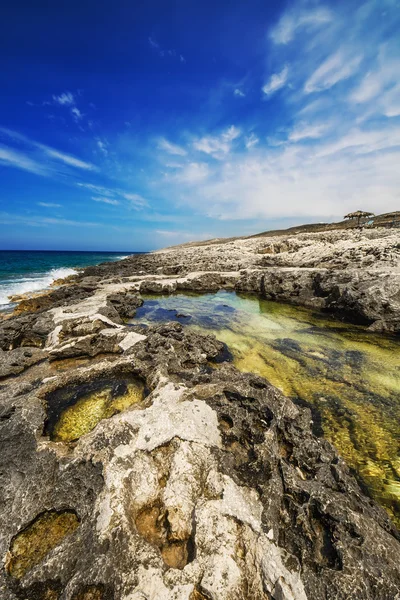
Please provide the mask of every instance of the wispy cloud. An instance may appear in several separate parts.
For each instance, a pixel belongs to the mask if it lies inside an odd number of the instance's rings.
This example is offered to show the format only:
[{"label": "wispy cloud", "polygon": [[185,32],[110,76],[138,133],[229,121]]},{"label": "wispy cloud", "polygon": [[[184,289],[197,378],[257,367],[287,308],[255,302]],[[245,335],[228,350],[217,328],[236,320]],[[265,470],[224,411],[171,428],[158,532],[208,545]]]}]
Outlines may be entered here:
[{"label": "wispy cloud", "polygon": [[233,142],[241,136],[241,130],[233,125],[220,134],[215,136],[208,135],[194,141],[193,146],[196,150],[214,157],[218,159],[222,158],[231,151]]},{"label": "wispy cloud", "polygon": [[251,134],[245,137],[245,145],[248,150],[252,148],[259,143],[259,138],[252,132]]},{"label": "wispy cloud", "polygon": [[270,32],[270,36],[275,44],[287,44],[293,40],[297,32],[301,30],[308,32],[318,28],[329,22],[333,19],[333,15],[329,9],[324,7],[314,7],[307,10],[302,8],[301,3],[300,6],[294,8],[284,13],[277,24]]},{"label": "wispy cloud", "polygon": [[288,139],[293,142],[297,142],[306,139],[314,139],[321,138],[326,132],[330,125],[326,123],[321,123],[307,124],[300,122],[296,126],[289,134]]},{"label": "wispy cloud", "polygon": [[[61,93],[60,95],[52,95],[53,104],[68,108],[70,114],[75,122],[78,123],[83,119],[84,115],[78,107],[77,104],[77,96],[70,91],[66,91]],[[49,104],[47,101],[42,104]]]},{"label": "wispy cloud", "polygon": [[79,187],[84,188],[91,191],[101,195],[111,196],[115,195],[115,191],[111,189],[99,185],[83,182],[78,182],[77,185]]},{"label": "wispy cloud", "polygon": [[141,194],[129,192],[116,187],[117,188],[109,188],[99,185],[84,182],[80,182],[76,185],[93,193],[96,193],[96,196],[91,196],[92,200],[112,205],[121,205],[125,199],[129,202],[126,206],[136,209],[134,210],[142,210],[150,207],[150,203]]},{"label": "wispy cloud", "polygon": [[299,121],[279,145],[273,146],[261,142],[255,131],[243,134],[244,144],[238,147],[224,160],[208,163],[191,162],[177,172],[164,178],[160,184],[171,197],[184,198],[185,204],[205,216],[221,220],[265,219],[286,217],[307,218],[313,215],[319,219],[341,217],[357,205],[373,212],[395,210],[398,205],[400,177],[396,164],[400,161],[400,127],[379,126],[372,129],[354,128],[348,133],[341,122],[335,120],[326,122]]},{"label": "wispy cloud", "polygon": [[57,104],[64,106],[74,106],[75,104],[75,97],[72,93],[67,91],[62,93],[58,96],[57,95],[53,95],[53,101]]},{"label": "wispy cloud", "polygon": [[159,42],[152,36],[148,36],[148,42],[150,46],[161,58],[168,57],[175,58],[182,63],[186,63],[185,57],[174,49],[167,49],[161,46]]},{"label": "wispy cloud", "polygon": [[331,56],[321,64],[305,83],[304,89],[306,93],[319,92],[331,88],[339,82],[348,78],[355,74],[362,60],[362,55],[352,56],[350,51],[346,52],[340,50]]},{"label": "wispy cloud", "polygon": [[84,161],[64,152],[60,151],[31,139],[20,133],[6,128],[0,127],[0,134],[13,143],[24,146],[24,154],[18,150],[7,148],[7,152],[3,145],[3,160],[7,161],[6,154],[8,154],[10,164],[35,173],[41,175],[49,175],[53,172],[57,172],[59,163],[63,163],[74,168],[91,171],[96,171],[97,167],[91,163]]},{"label": "wispy cloud", "polygon": [[44,217],[36,215],[20,215],[4,212],[0,212],[0,223],[7,225],[24,225],[32,227],[47,227],[55,225],[59,225],[65,227],[71,226],[74,227],[109,227],[108,224],[97,223],[92,221],[81,221],[59,218]]},{"label": "wispy cloud", "polygon": [[129,201],[136,210],[141,210],[145,208],[149,207],[149,202],[142,196],[138,194],[134,193],[128,193],[120,192],[121,197],[122,196]]},{"label": "wispy cloud", "polygon": [[107,204],[116,206],[117,205],[121,204],[120,203],[118,200],[100,196],[94,196],[96,197],[92,197],[92,199],[93,201]]},{"label": "wispy cloud", "polygon": [[235,88],[233,94],[234,92],[234,96],[239,97],[244,97],[247,95],[239,88]]},{"label": "wispy cloud", "polygon": [[391,103],[398,90],[398,75],[400,71],[400,55],[392,55],[396,51],[391,48],[390,44],[384,44],[381,48],[377,56],[375,63],[363,76],[356,87],[351,92],[349,96],[350,101],[357,104],[364,104],[375,100],[380,104],[384,95],[386,100]]},{"label": "wispy cloud", "polygon": [[50,175],[49,169],[45,166],[27,156],[23,153],[0,144],[0,165],[13,167],[33,173],[37,175],[46,176]]},{"label": "wispy cloud", "polygon": [[70,155],[53,149],[47,146],[40,144],[35,145],[44,152],[48,156],[58,160],[66,164],[79,169],[90,170],[97,170],[97,167],[90,163],[80,160],[75,157]]},{"label": "wispy cloud", "polygon": [[262,88],[263,93],[267,96],[271,96],[280,89],[285,86],[288,78],[289,69],[287,65],[278,73],[273,74],[268,81]]},{"label": "wispy cloud", "polygon": [[170,142],[166,139],[165,138],[161,138],[158,142],[158,148],[167,152],[174,155],[185,156],[187,153],[185,149],[178,145]]},{"label": "wispy cloud", "polygon": [[62,206],[61,204],[49,202],[38,202],[37,204],[40,206],[48,208],[61,208]]},{"label": "wispy cloud", "polygon": [[210,171],[208,164],[196,162],[192,162],[184,166],[180,171],[173,175],[167,175],[167,180],[175,181],[185,185],[189,185],[196,184],[200,183],[208,178]]},{"label": "wispy cloud", "polygon": [[78,122],[82,120],[84,115],[83,116],[82,112],[75,106],[71,108],[71,113],[75,121]]},{"label": "wispy cloud", "polygon": [[106,157],[108,156],[108,143],[104,140],[98,138],[96,141],[97,146],[101,153]]}]

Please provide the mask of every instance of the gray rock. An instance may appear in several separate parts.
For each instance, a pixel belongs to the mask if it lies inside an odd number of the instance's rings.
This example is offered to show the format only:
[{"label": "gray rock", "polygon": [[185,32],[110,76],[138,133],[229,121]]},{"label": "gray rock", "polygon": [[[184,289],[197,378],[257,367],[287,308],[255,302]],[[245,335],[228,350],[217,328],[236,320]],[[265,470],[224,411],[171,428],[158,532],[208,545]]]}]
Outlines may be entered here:
[{"label": "gray rock", "polygon": [[[176,323],[148,327],[146,338],[130,348],[129,355],[66,372],[40,386],[20,388],[15,396],[11,383],[0,389],[0,483],[4,494],[0,508],[0,552],[7,566],[0,571],[1,599],[10,600],[53,597],[62,600],[85,598],[124,600],[197,599],[282,599],[393,600],[400,592],[399,536],[385,512],[367,498],[329,443],[312,435],[310,411],[297,407],[261,377],[238,372],[232,365],[212,366],[224,347],[211,336],[200,335]],[[103,379],[120,378],[122,373],[145,379],[150,395],[140,404],[103,421],[73,444],[52,442],[43,436],[47,403],[55,390]],[[51,524],[40,530],[42,520],[66,514],[75,520],[76,526],[55,536]],[[24,546],[25,531],[35,531],[28,545]],[[15,554],[15,539],[19,542],[20,556]],[[32,557],[29,553],[32,546],[40,548]],[[13,569],[18,559],[21,570]]]}]

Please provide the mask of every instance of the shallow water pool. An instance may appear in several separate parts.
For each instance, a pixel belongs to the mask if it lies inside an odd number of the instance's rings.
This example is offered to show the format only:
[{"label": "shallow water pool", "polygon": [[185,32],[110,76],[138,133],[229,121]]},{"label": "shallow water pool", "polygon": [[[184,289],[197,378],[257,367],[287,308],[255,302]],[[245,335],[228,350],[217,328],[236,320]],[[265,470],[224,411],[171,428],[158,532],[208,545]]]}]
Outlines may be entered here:
[{"label": "shallow water pool", "polygon": [[222,291],[210,294],[180,294],[168,296],[144,296],[145,303],[137,312],[134,322],[140,321],[144,323],[178,321],[203,332],[212,333],[230,348],[237,368],[262,375],[288,396],[311,407],[316,425],[334,445],[350,466],[354,468],[374,498],[384,506],[400,525],[400,457],[399,453],[400,427],[400,340],[368,332],[364,328],[345,324],[302,308],[262,300],[254,296]]}]

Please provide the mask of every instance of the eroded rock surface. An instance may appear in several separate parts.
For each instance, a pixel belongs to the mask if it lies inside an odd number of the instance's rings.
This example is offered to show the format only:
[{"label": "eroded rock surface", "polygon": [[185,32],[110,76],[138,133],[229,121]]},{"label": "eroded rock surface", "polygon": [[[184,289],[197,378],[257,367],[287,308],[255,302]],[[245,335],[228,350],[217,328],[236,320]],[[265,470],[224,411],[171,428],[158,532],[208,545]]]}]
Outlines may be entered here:
[{"label": "eroded rock surface", "polygon": [[[29,368],[18,380],[4,379],[0,392],[1,470],[2,502],[0,516],[2,567],[0,574],[0,597],[5,600],[30,598],[70,600],[80,598],[127,600],[228,600],[245,599],[304,600],[317,598],[391,600],[400,594],[400,538],[385,512],[367,498],[329,443],[312,435],[310,411],[297,407],[263,379],[239,373],[230,363],[216,363],[225,348],[212,337],[198,334],[176,323],[137,329],[114,323],[121,336],[135,336],[122,353],[85,366],[66,368],[50,375],[53,361]],[[76,390],[97,381],[117,381],[130,376],[146,382],[148,394],[142,403],[126,404],[118,414],[111,413],[72,442],[51,440],[46,434],[49,398],[65,390]],[[52,351],[75,334],[76,328],[99,319],[97,308],[84,302],[52,313],[56,329],[47,337]],[[60,323],[70,323],[61,337]],[[101,336],[103,329],[97,329],[90,335]],[[75,313],[75,328],[70,321]]]},{"label": "eroded rock surface", "polygon": [[[241,373],[223,359],[229,353],[214,337],[201,335],[177,323],[146,327],[125,324],[142,302],[140,292],[171,293],[181,290],[209,291],[224,288],[258,292],[265,297],[324,309],[382,330],[399,331],[399,260],[398,233],[374,232],[335,232],[268,239],[264,237],[186,246],[87,269],[75,282],[36,299],[33,307],[25,304],[24,313],[0,324],[0,532],[0,598],[6,600],[344,600],[400,600],[400,536],[386,513],[364,494],[338,454],[328,442],[313,435],[310,411],[294,405],[263,378]],[[131,403],[127,381],[143,382],[143,394]],[[67,424],[68,435],[54,435],[51,407],[56,399],[58,429]],[[93,401],[80,392],[88,389],[100,394]],[[109,388],[102,396],[102,382],[113,382]]]}]

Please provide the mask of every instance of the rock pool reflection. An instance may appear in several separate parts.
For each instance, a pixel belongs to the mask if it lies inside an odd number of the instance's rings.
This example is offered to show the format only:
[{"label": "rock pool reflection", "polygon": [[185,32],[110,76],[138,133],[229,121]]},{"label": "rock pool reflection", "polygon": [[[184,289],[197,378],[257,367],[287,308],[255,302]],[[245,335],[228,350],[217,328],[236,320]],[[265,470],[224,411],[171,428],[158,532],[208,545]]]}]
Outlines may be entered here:
[{"label": "rock pool reflection", "polygon": [[373,497],[384,506],[396,521],[400,524],[400,458],[399,454],[400,426],[400,339],[369,333],[363,328],[341,323],[305,309],[258,299],[254,296],[223,292],[209,294],[180,294],[168,296],[144,296],[145,304],[138,309],[135,321],[152,322],[175,320],[194,328],[212,333],[220,340],[226,343],[234,356],[234,363],[240,370],[253,372],[262,375],[289,397],[311,405],[326,437],[333,443],[349,465],[355,469]]}]

